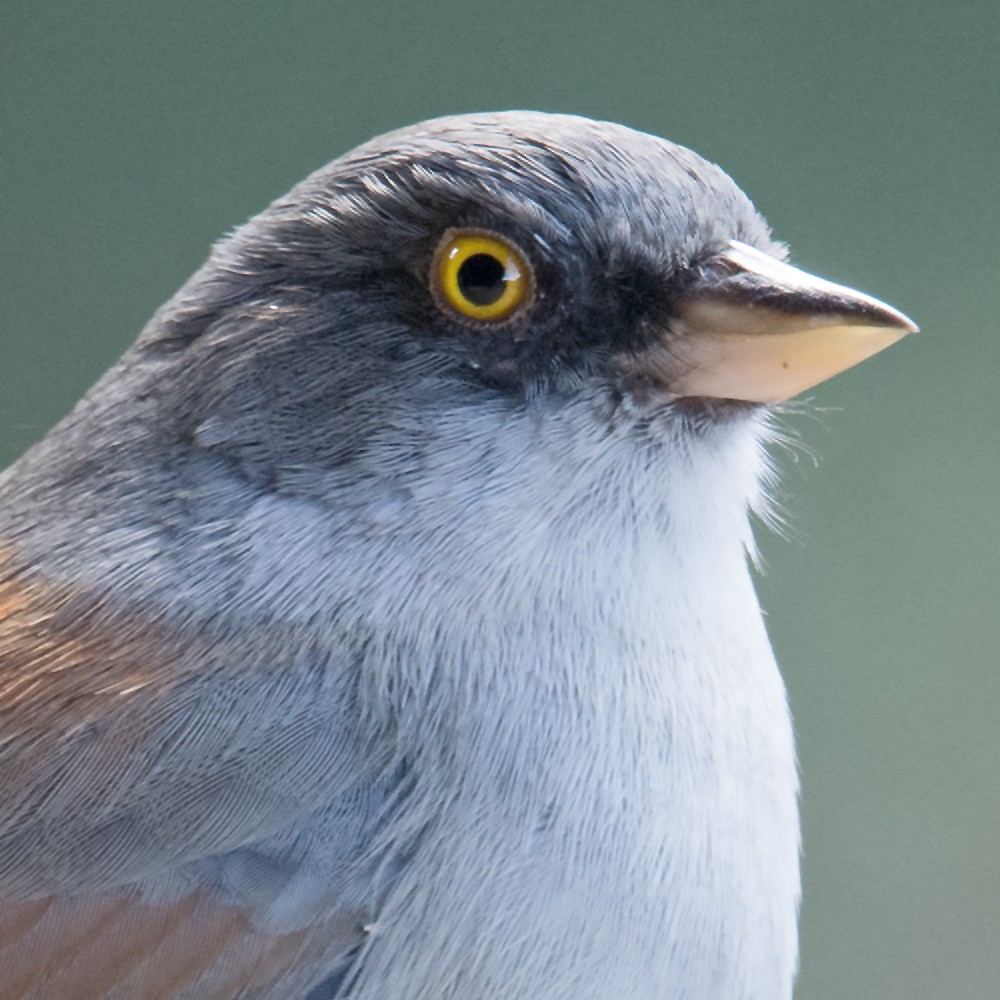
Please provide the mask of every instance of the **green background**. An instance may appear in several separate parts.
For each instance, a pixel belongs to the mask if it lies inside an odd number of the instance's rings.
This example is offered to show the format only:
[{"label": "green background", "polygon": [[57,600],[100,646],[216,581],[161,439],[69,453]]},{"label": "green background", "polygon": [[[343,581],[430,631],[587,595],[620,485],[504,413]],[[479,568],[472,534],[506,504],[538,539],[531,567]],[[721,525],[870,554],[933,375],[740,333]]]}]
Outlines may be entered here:
[{"label": "green background", "polygon": [[55,422],[127,345],[151,313],[202,260],[210,243],[319,165],[371,135],[428,116],[467,110],[532,107],[613,119],[675,139],[723,165],[752,196],[801,266],[876,294],[914,316],[924,332],[814,392],[811,413],[787,418],[808,448],[780,455],[792,539],[762,538],[767,568],[760,587],[796,715],[804,787],[805,891],[800,1000],[1000,996],[1000,611],[998,595],[1000,461],[994,412],[1000,364],[1000,57],[1000,7],[995,0],[900,3],[544,3],[516,0],[499,3],[80,3],[1,0],[0,22],[0,465],[11,460]]}]

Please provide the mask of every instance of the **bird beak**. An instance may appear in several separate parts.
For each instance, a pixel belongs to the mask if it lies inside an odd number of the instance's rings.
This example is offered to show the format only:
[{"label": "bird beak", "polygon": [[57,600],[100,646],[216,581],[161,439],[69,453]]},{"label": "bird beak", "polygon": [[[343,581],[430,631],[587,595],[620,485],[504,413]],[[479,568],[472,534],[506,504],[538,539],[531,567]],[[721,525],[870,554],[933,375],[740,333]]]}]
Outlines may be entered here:
[{"label": "bird beak", "polygon": [[[890,306],[870,296],[801,271],[741,242],[731,241],[726,250],[700,267],[695,281],[680,297],[670,339],[661,346],[661,362],[669,367],[668,383],[671,393],[681,397],[707,397],[767,403],[781,402],[872,356],[918,328],[910,319]],[[646,357],[646,363],[659,368],[656,358]]]}]

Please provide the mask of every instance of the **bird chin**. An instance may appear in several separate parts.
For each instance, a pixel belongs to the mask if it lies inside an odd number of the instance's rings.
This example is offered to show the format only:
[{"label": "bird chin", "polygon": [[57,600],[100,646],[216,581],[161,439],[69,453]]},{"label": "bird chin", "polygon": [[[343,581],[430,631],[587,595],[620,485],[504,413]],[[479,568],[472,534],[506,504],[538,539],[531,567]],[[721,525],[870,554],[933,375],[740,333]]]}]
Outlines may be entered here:
[{"label": "bird chin", "polygon": [[665,417],[684,437],[702,439],[717,439],[720,434],[724,437],[740,432],[749,426],[761,423],[763,415],[770,409],[766,405],[747,401],[706,397],[687,396],[674,398],[663,410]]},{"label": "bird chin", "polygon": [[721,422],[739,420],[756,415],[769,408],[764,404],[743,400],[708,397],[691,396],[676,398],[671,405],[678,412],[693,417]]}]

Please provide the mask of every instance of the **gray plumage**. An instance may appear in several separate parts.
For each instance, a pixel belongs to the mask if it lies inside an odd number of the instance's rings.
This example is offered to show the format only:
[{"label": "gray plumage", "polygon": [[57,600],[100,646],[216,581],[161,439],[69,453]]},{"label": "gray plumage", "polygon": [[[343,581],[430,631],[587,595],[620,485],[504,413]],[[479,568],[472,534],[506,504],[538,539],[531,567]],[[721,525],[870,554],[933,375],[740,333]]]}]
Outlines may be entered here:
[{"label": "gray plumage", "polygon": [[[45,627],[98,652],[80,657],[29,655],[28,631],[0,633],[9,697],[0,711],[0,901],[126,899],[153,909],[192,896],[243,914],[250,932],[308,938],[274,982],[219,986],[248,950],[226,950],[166,997],[384,1000],[786,1000],[792,994],[799,890],[797,785],[789,711],[748,573],[749,510],[762,502],[768,412],[754,404],[679,401],[624,380],[616,361],[642,352],[702,263],[735,239],[781,258],[759,214],[725,174],[686,149],[624,128],[567,117],[519,113],[444,119],[384,136],[323,168],[217,246],[206,264],[156,315],[126,355],[59,426],[0,479],[0,573],[7,586],[51,592]],[[459,324],[438,308],[426,286],[431,257],[443,231],[460,225],[501,233],[529,251],[537,284],[531,316],[494,330]],[[143,996],[141,964],[98,996]],[[5,990],[2,996],[64,996],[50,985]]]}]

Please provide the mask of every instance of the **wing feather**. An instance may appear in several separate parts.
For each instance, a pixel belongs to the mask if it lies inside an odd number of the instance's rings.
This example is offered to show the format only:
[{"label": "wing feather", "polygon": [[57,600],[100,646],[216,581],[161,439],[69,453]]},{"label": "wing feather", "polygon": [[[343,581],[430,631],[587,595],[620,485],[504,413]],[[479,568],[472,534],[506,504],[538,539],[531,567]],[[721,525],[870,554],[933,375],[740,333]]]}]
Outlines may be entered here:
[{"label": "wing feather", "polygon": [[148,610],[116,606],[113,600],[67,590],[20,568],[0,549],[0,992],[4,1000],[234,1000],[290,1000],[341,974],[364,940],[376,892],[364,857],[384,804],[398,778],[391,739],[373,740],[346,657],[324,658],[304,636],[272,630],[234,629],[227,635],[179,634]]},{"label": "wing feather", "polygon": [[199,892],[170,903],[147,904],[132,891],[105,898],[55,898],[0,906],[0,979],[4,1000],[213,1000],[303,998],[310,988],[346,964],[364,936],[359,924],[343,914],[288,933],[263,933],[239,910],[221,905]]}]

